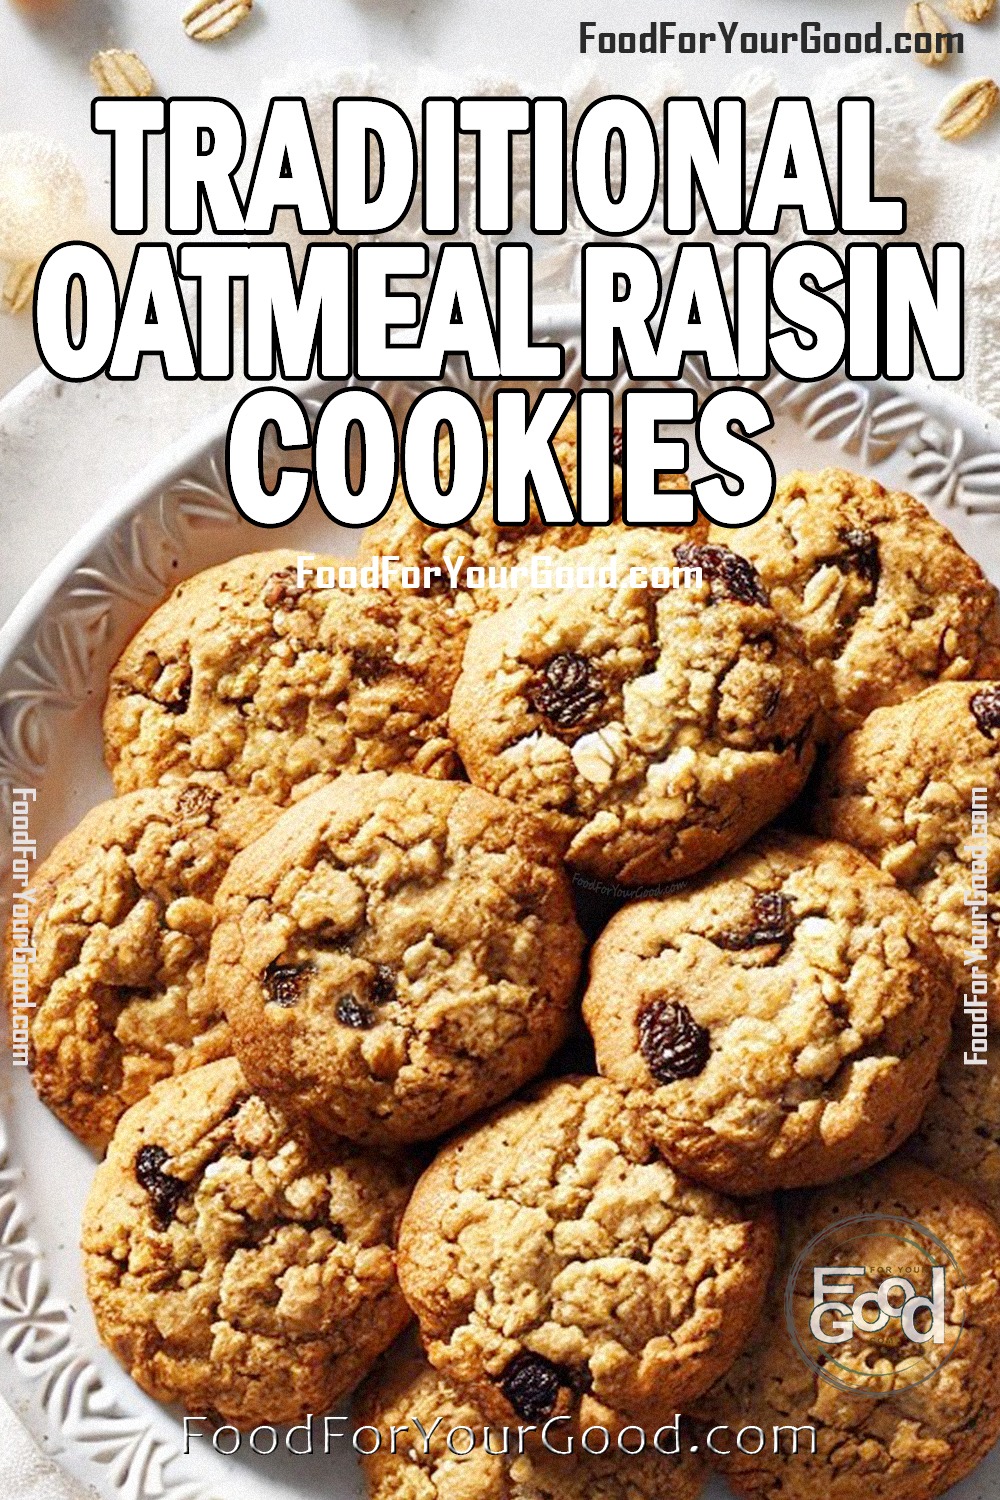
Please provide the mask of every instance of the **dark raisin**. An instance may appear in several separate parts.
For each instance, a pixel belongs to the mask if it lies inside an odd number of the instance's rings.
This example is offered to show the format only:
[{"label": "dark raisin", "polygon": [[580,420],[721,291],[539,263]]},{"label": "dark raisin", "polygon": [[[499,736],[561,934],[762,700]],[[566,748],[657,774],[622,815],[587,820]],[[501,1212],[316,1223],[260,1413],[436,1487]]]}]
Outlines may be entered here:
[{"label": "dark raisin", "polygon": [[371,1028],[375,1021],[375,1016],[371,1008],[360,1001],[352,994],[346,994],[339,999],[336,1006],[336,1014],[339,1021],[350,1028],[362,1030]]},{"label": "dark raisin", "polygon": [[880,562],[878,540],[874,534],[865,530],[853,528],[840,532],[847,554],[847,560],[851,569],[867,581],[874,590],[877,586],[880,576]]},{"label": "dark raisin", "polygon": [[709,1032],[697,1023],[685,1005],[663,1000],[655,1000],[643,1008],[638,1017],[639,1046],[650,1070],[659,1083],[668,1084],[700,1074],[708,1062],[711,1050]]},{"label": "dark raisin", "polygon": [[288,568],[271,575],[266,582],[263,599],[266,607],[273,609],[286,609],[294,606],[305,590],[298,583],[297,570]]},{"label": "dark raisin", "polygon": [[352,658],[354,675],[363,683],[368,684],[379,681],[391,672],[393,665],[391,657],[380,653],[359,650],[354,652]]},{"label": "dark raisin", "polygon": [[370,998],[377,1005],[386,1004],[396,998],[396,979],[393,970],[385,964],[378,964],[370,988]]},{"label": "dark raisin", "polygon": [[763,940],[774,941],[786,939],[790,935],[792,927],[792,914],[790,904],[787,898],[781,891],[760,893],[755,896],[753,902],[753,916],[757,931]]},{"label": "dark raisin", "polygon": [[976,692],[970,700],[970,709],[981,732],[988,737],[992,731],[1000,728],[1000,685],[990,685]]},{"label": "dark raisin", "polygon": [[621,466],[623,454],[623,432],[621,426],[615,426],[612,430],[612,456],[614,464]]},{"label": "dark raisin", "polygon": [[164,1228],[174,1218],[179,1202],[187,1190],[186,1183],[162,1171],[163,1165],[169,1158],[169,1153],[160,1145],[151,1144],[141,1147],[135,1158],[134,1167],[136,1179],[149,1196],[155,1215]]},{"label": "dark raisin", "polygon": [[676,561],[683,567],[700,567],[703,578],[709,582],[712,601],[733,600],[745,604],[769,605],[769,599],[757,571],[751,562],[723,545],[713,544],[681,543],[675,550]]},{"label": "dark raisin", "polygon": [[787,898],[780,892],[757,894],[753,899],[751,925],[746,931],[724,932],[716,939],[718,946],[731,950],[746,950],[776,943],[786,946],[790,939],[793,925],[791,909]]},{"label": "dark raisin", "polygon": [[573,1391],[582,1395],[587,1394],[593,1389],[593,1376],[588,1364],[566,1369],[564,1373],[566,1382]]},{"label": "dark raisin", "polygon": [[502,1393],[519,1416],[529,1421],[536,1421],[549,1417],[555,1409],[564,1377],[560,1368],[542,1356],[529,1352],[523,1352],[516,1356],[506,1368],[499,1383]]},{"label": "dark raisin", "polygon": [[567,652],[553,657],[544,668],[541,681],[534,689],[530,698],[532,707],[559,728],[572,728],[605,702],[605,694],[597,670],[590,661],[577,653]]},{"label": "dark raisin", "polygon": [[178,797],[176,807],[179,816],[194,818],[210,812],[218,796],[217,792],[204,786],[195,784],[185,788]]},{"label": "dark raisin", "polygon": [[273,962],[265,971],[263,981],[266,994],[269,1001],[285,1007],[290,1007],[296,1004],[300,996],[307,969],[305,965],[281,965]]}]

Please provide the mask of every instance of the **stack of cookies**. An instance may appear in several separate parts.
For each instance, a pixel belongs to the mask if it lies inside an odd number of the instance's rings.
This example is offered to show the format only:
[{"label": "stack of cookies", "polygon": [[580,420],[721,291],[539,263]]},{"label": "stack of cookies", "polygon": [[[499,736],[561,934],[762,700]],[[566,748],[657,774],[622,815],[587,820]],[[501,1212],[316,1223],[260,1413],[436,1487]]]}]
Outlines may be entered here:
[{"label": "stack of cookies", "polygon": [[[31,1065],[40,1098],[102,1157],[82,1227],[87,1283],[100,1336],[149,1394],[244,1429],[320,1414],[358,1385],[357,1419],[386,1433],[417,1420],[494,1436],[463,1458],[442,1444],[388,1443],[362,1461],[376,1500],[694,1499],[712,1461],[744,1497],[931,1500],[973,1467],[1000,1433],[1000,1091],[988,1067],[969,1067],[956,1001],[969,987],[969,951],[994,975],[1000,842],[975,837],[974,811],[1000,794],[1000,607],[980,569],[918,502],[840,470],[787,478],[763,520],[739,531],[686,528],[495,526],[490,494],[471,520],[446,532],[423,526],[400,498],[364,539],[363,558],[391,554],[426,580],[420,588],[315,588],[292,552],[253,553],[183,582],[137,633],[112,672],[104,724],[116,792],[58,845],[40,871],[33,933]],[[963,1335],[953,1359],[899,1325],[839,1345],[837,1385],[795,1347],[783,1311],[789,1269],[824,1225],[863,1216],[873,1262],[885,1219],[916,1220],[962,1264],[945,1316]],[[483,588],[480,583],[554,553],[574,586]],[[678,1441],[636,1456],[584,1438],[672,1428]],[[702,1440],[750,1424],[769,1436],[753,1454]],[[809,1424],[817,1435],[811,1454],[769,1434]],[[974,943],[967,894],[979,879],[985,938]],[[382,1355],[415,1317],[422,1348]],[[572,491],[576,448],[568,428],[556,446]],[[538,1437],[549,1422],[574,1452],[555,1455]]]}]

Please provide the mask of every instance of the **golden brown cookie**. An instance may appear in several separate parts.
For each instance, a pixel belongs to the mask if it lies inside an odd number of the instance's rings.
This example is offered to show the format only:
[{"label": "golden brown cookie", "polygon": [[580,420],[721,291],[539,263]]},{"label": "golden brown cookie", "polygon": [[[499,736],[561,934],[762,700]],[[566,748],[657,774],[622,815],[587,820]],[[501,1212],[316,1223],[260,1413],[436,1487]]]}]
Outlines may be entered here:
[{"label": "golden brown cookie", "polygon": [[[518,1440],[518,1432],[490,1427],[468,1390],[456,1385],[422,1358],[409,1355],[391,1355],[381,1362],[359,1391],[353,1407],[356,1422],[374,1430],[363,1437],[366,1444],[374,1445],[376,1432],[381,1440],[379,1451],[362,1454],[360,1462],[370,1500],[697,1500],[707,1474],[701,1459],[692,1452],[692,1435],[683,1424],[659,1435],[659,1450],[653,1447],[654,1431],[645,1434],[647,1446],[640,1452],[623,1452],[612,1443],[607,1454],[588,1453],[557,1423],[548,1436],[553,1452]],[[633,1430],[625,1442],[637,1448],[640,1436]],[[596,1450],[603,1440],[599,1433],[589,1440]]]},{"label": "golden brown cookie", "polygon": [[429,1139],[511,1093],[541,1069],[566,1035],[583,944],[555,840],[538,821],[474,787],[402,774],[344,777],[289,811],[232,869],[219,894],[207,985],[230,1019],[236,1051],[253,1083],[295,1101],[327,1127],[363,1142],[388,1143]]},{"label": "golden brown cookie", "polygon": [[779,813],[801,789],[813,761],[813,724],[818,706],[813,677],[796,636],[776,615],[752,566],[726,547],[681,543],[668,567],[641,531],[568,551],[563,560],[582,570],[580,587],[527,598],[473,625],[448,721],[472,781],[546,818],[567,844],[567,863],[579,872],[632,887],[690,875],[723,857]]},{"label": "golden brown cookie", "polygon": [[521,1101],[508,1104],[442,1150],[415,1189],[399,1234],[399,1276],[405,1296],[417,1317],[429,1360],[452,1380],[467,1386],[489,1420],[511,1426],[570,1416],[559,1431],[577,1431],[598,1423],[615,1430],[622,1419],[667,1422],[725,1370],[742,1347],[764,1296],[774,1248],[773,1212],[767,1200],[739,1204],[681,1178],[658,1157],[640,1118],[621,1090],[602,1078],[573,1078],[539,1085]]},{"label": "golden brown cookie", "polygon": [[783,479],[765,516],[748,527],[710,529],[710,539],[725,542],[754,564],[777,612],[801,632],[809,658],[816,666],[825,713],[823,734],[837,738],[857,727],[874,708],[905,700],[935,680],[1000,677],[1000,615],[996,592],[977,564],[919,500],[838,468],[815,473],[795,472]]},{"label": "golden brown cookie", "polygon": [[62,840],[38,869],[30,939],[36,954],[28,969],[30,1075],[41,1098],[75,1134],[95,1150],[103,1150],[121,1114],[160,1080],[229,1053],[229,1030],[221,1009],[208,999],[204,984],[215,893],[234,855],[269,827],[279,814],[267,800],[231,789],[220,775],[203,774],[162,787],[143,790],[98,805]]},{"label": "golden brown cookie", "polygon": [[193,1415],[216,1415],[240,1428],[297,1421],[309,1412],[322,1413],[360,1380],[409,1319],[396,1280],[393,1246],[411,1181],[409,1165],[356,1148],[308,1125],[253,1092],[234,1059],[225,1059],[158,1085],[122,1118],[90,1192],[82,1228],[86,1282],[100,1336],[142,1388],[161,1402],[180,1401]]},{"label": "golden brown cookie", "polygon": [[1000,1069],[995,1058],[968,1050],[968,1032],[959,1015],[956,1022],[956,1038],[939,1071],[937,1092],[932,1098],[919,1128],[906,1144],[906,1155],[968,1187],[995,1216],[1000,1216]]},{"label": "golden brown cookie", "polygon": [[859,1170],[889,1154],[915,1129],[934,1088],[936,1070],[947,1046],[953,997],[949,974],[918,905],[860,854],[842,844],[783,833],[770,834],[688,890],[624,907],[611,921],[594,948],[584,1006],[601,1073],[627,1089],[661,1151],[676,1169],[727,1192],[747,1193],[825,1183]]},{"label": "golden brown cookie", "polygon": [[[254,553],[209,569],[181,583],[131,640],[112,672],[104,717],[105,755],[119,792],[158,783],[162,778],[204,769],[223,770],[231,782],[283,804],[323,783],[333,773],[410,767],[425,774],[447,778],[457,770],[445,723],[450,693],[461,663],[466,626],[445,601],[380,589],[320,589],[312,576],[300,590],[296,552]],[[314,558],[307,566],[342,565],[346,559]]]},{"label": "golden brown cookie", "polygon": [[[898,1158],[878,1169],[812,1195],[792,1195],[783,1207],[784,1261],[761,1321],[745,1352],[697,1408],[706,1425],[719,1425],[712,1462],[744,1500],[935,1500],[972,1470],[1000,1436],[1000,1284],[1000,1228],[968,1190]],[[848,1343],[824,1344],[808,1330],[814,1308],[812,1273],[818,1263],[864,1267],[868,1275],[845,1279],[852,1292],[876,1292],[888,1271],[904,1275],[919,1296],[932,1292],[931,1265],[945,1266],[943,1343],[937,1342],[926,1311],[916,1314],[914,1330],[933,1338],[913,1341],[896,1315],[876,1332],[853,1331]],[[801,1346],[829,1375],[820,1375],[793,1344],[782,1305],[793,1262],[817,1234],[833,1226],[834,1238],[806,1257],[793,1283],[792,1308]],[[867,1222],[847,1227],[833,1261],[828,1261],[840,1221],[871,1215]],[[828,1336],[836,1333],[826,1312],[819,1321]],[[740,1429],[751,1429],[740,1452],[735,1436]],[[899,1287],[889,1298],[896,1306],[906,1290]],[[879,1311],[872,1304],[865,1316],[874,1322]],[[754,1428],[763,1430],[761,1448]]]},{"label": "golden brown cookie", "polygon": [[1000,843],[995,822],[1000,796],[1000,683],[948,683],[935,685],[902,704],[878,710],[830,756],[814,813],[815,826],[860,848],[916,898],[950,964],[958,995],[972,995],[973,969],[965,960],[977,952],[993,1024],[1000,1022],[1000,998],[996,994],[1000,913]]},{"label": "golden brown cookie", "polygon": [[[520,591],[512,569],[530,570],[532,561],[545,553],[558,560],[560,554],[608,531],[622,531],[621,511],[622,473],[619,463],[621,434],[617,429],[613,470],[614,519],[608,528],[583,524],[545,525],[532,498],[527,522],[522,525],[498,525],[494,518],[493,481],[493,423],[485,422],[489,445],[488,473],[485,494],[472,516],[458,526],[435,528],[416,517],[400,488],[385,516],[362,533],[359,556],[365,561],[378,557],[399,559],[392,568],[437,569],[431,591],[451,598],[460,611],[495,610],[512,602]],[[574,503],[577,497],[577,421],[574,409],[560,428],[552,445]],[[661,536],[664,561],[678,538],[699,542],[707,537],[708,523],[700,512],[689,526],[649,528],[651,536]],[[450,482],[450,453],[446,444],[440,447],[439,475],[443,490]],[[660,486],[664,491],[688,487],[687,476],[665,475]],[[490,568],[494,570],[493,587],[490,583]],[[483,570],[482,582],[476,571]]]}]

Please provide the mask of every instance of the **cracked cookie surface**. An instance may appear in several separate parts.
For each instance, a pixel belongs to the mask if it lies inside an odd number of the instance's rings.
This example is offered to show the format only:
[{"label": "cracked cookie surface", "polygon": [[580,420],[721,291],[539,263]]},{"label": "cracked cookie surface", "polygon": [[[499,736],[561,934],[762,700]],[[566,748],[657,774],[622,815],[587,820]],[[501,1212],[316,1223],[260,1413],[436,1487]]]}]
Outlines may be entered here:
[{"label": "cracked cookie surface", "polygon": [[[357,1394],[353,1412],[358,1423],[374,1427],[384,1439],[381,1451],[359,1458],[370,1500],[668,1500],[697,1500],[707,1474],[682,1426],[678,1456],[651,1452],[651,1434],[646,1452],[590,1455],[578,1448],[568,1454],[518,1445],[517,1433],[491,1430],[487,1452],[483,1430],[487,1420],[467,1390],[459,1387],[418,1356],[403,1356],[379,1365]],[[445,1442],[450,1430],[470,1428],[477,1443],[466,1458],[459,1455],[470,1440],[466,1431],[456,1433],[454,1453]],[[552,1446],[562,1450],[567,1441],[557,1426],[551,1436]],[[416,1423],[432,1436],[425,1442]],[[391,1451],[393,1428],[397,1452]],[[505,1436],[510,1453],[503,1453]]]},{"label": "cracked cookie surface", "polygon": [[[938,944],[950,962],[958,994],[969,992],[972,972],[965,961],[972,948],[974,915],[985,917],[980,963],[986,971],[991,1024],[1000,1024],[1000,999],[995,992],[1000,955],[1000,842],[994,822],[1000,794],[1000,683],[949,683],[935,685],[900,705],[878,710],[830,755],[812,817],[816,827],[859,848],[914,896],[924,911]],[[973,862],[981,859],[986,867],[975,876],[983,913],[974,913],[965,898],[973,892]],[[979,797],[975,820],[984,826],[973,828],[974,796]]]},{"label": "cracked cookie surface", "polygon": [[[439,574],[430,575],[432,592],[453,598],[457,609],[469,615],[479,610],[492,611],[511,603],[519,593],[511,568],[530,568],[532,559],[544,553],[554,557],[610,530],[621,531],[622,472],[616,458],[611,472],[615,519],[608,528],[581,523],[548,526],[542,521],[534,498],[529,501],[529,520],[523,525],[499,525],[494,518],[493,479],[493,423],[487,420],[488,468],[485,492],[474,514],[461,524],[445,528],[430,527],[412,511],[400,489],[384,517],[362,533],[360,557],[397,557],[397,566],[439,569]],[[577,499],[577,419],[573,410],[557,432],[552,445],[575,507]],[[662,535],[664,557],[679,537],[696,542],[707,537],[708,523],[699,511],[691,525],[659,527],[652,535]],[[666,474],[661,481],[662,491],[687,488],[687,476]],[[450,454],[443,446],[438,469],[443,490],[450,481]],[[486,569],[485,586],[472,583],[471,568]],[[491,588],[488,570],[496,570]]]},{"label": "cracked cookie surface", "polygon": [[[636,887],[689,875],[722,858],[780,812],[804,785],[814,754],[812,727],[818,706],[813,676],[795,636],[770,607],[754,569],[727,547],[682,542],[669,562],[669,579],[653,573],[665,560],[640,531],[591,543],[566,554],[566,561],[592,570],[596,585],[528,598],[474,624],[452,701],[450,725],[471,780],[544,816],[566,842],[568,864],[582,873]],[[674,565],[692,581],[701,573],[701,586],[670,586]]]},{"label": "cracked cookie surface", "polygon": [[767,835],[692,888],[661,899],[634,903],[615,915],[594,947],[584,1008],[601,1072],[629,1090],[660,1150],[677,1169],[728,1192],[747,1193],[827,1182],[862,1169],[892,1152],[915,1128],[934,1088],[936,1070],[947,1046],[953,995],[946,966],[916,903],[861,855],[842,844],[787,834]]},{"label": "cracked cookie surface", "polygon": [[419,1319],[422,1342],[433,1365],[467,1387],[490,1420],[510,1426],[568,1415],[566,1432],[601,1423],[613,1430],[622,1418],[667,1422],[726,1368],[741,1348],[763,1299],[774,1249],[773,1213],[766,1199],[742,1205],[680,1177],[658,1156],[637,1112],[629,1109],[623,1092],[602,1078],[576,1078],[541,1084],[444,1148],[417,1185],[400,1230],[399,1273],[404,1295]]},{"label": "cracked cookie surface", "polygon": [[[748,1500],[873,1500],[935,1500],[974,1468],[1000,1435],[1000,1229],[977,1200],[962,1187],[899,1158],[872,1172],[811,1195],[793,1194],[784,1206],[784,1252],[763,1317],[745,1352],[695,1410],[699,1419],[732,1427],[760,1426],[770,1438],[773,1428],[815,1427],[816,1453],[810,1453],[808,1435],[800,1433],[797,1452],[791,1453],[786,1429],[780,1453],[739,1454],[711,1457],[737,1495]],[[843,1219],[861,1215],[913,1221],[940,1239],[955,1258],[961,1274],[945,1284],[946,1345],[911,1341],[894,1318],[881,1334],[856,1334],[833,1350],[839,1380],[868,1392],[857,1396],[830,1383],[807,1365],[791,1341],[782,1305],[789,1269],[814,1235]],[[896,1265],[901,1245],[875,1222],[849,1248],[858,1265]],[[801,1339],[818,1359],[832,1351],[807,1333],[813,1297],[796,1293],[792,1304]],[[909,1263],[920,1264],[911,1250],[905,1272],[922,1296],[931,1291],[928,1270],[914,1274]],[[874,1289],[882,1278],[859,1277],[854,1286]],[[939,1350],[955,1350],[944,1363]],[[899,1225],[884,1226],[895,1236]],[[931,1240],[921,1241],[933,1253]]]},{"label": "cracked cookie surface", "polygon": [[[466,627],[445,601],[379,589],[323,589],[297,586],[297,552],[280,551],[246,555],[195,575],[179,585],[134,636],[112,671],[104,717],[105,753],[117,790],[126,791],[196,770],[222,770],[231,782],[284,804],[338,773],[410,767],[424,774],[446,778],[458,769],[445,725],[449,698],[461,661]],[[355,566],[354,559],[316,557],[308,566]]]},{"label": "cracked cookie surface", "polygon": [[474,787],[400,774],[342,778],[287,812],[245,859],[235,861],[219,894],[208,978],[209,992],[230,1018],[237,1053],[255,1084],[291,1096],[324,1124],[354,1139],[379,1143],[429,1139],[512,1092],[541,1069],[566,1036],[583,943],[555,839],[537,820]]},{"label": "cracked cookie surface", "polygon": [[240,1427],[298,1421],[308,1412],[322,1413],[359,1381],[410,1318],[396,1279],[394,1247],[398,1222],[413,1178],[409,1167],[328,1136],[254,1093],[234,1059],[224,1059],[157,1086],[122,1118],[92,1187],[85,1212],[82,1241],[87,1288],[101,1337],[143,1389],[161,1402],[179,1401],[194,1415],[214,1414]]},{"label": "cracked cookie surface", "polygon": [[[938,1075],[938,1087],[915,1134],[906,1142],[906,1154],[929,1168],[962,1184],[976,1194],[995,1217],[1000,1215],[1000,1074],[992,1059],[984,1066],[965,1062],[970,1033],[961,1013],[957,1014],[955,1044],[946,1056]],[[968,1055],[982,1059],[982,1052]]]},{"label": "cracked cookie surface", "polygon": [[977,564],[919,500],[838,468],[813,473],[794,472],[781,481],[767,513],[752,525],[736,529],[711,528],[710,539],[727,542],[756,566],[776,611],[799,630],[818,675],[824,710],[823,735],[837,738],[857,727],[874,708],[905,700],[935,680],[1000,677],[1000,614],[996,592]]},{"label": "cracked cookie surface", "polygon": [[81,1139],[95,1150],[103,1150],[120,1115],[160,1080],[231,1052],[229,1030],[221,1008],[210,1002],[203,983],[213,921],[212,900],[233,856],[268,828],[279,813],[267,800],[232,790],[221,776],[208,774],[115,798],[91,810],[38,867],[30,939],[36,955],[28,967],[29,1053],[32,1080],[42,1100]]}]

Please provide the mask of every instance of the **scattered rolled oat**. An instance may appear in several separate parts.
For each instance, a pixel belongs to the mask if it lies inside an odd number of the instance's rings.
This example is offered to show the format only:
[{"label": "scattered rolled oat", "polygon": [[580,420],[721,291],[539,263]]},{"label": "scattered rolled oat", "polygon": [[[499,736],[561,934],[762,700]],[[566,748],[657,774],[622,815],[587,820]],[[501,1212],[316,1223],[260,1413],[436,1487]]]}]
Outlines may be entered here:
[{"label": "scattered rolled oat", "polygon": [[941,106],[933,126],[944,139],[954,141],[964,139],[980,128],[994,112],[1000,99],[1000,90],[992,79],[978,78],[962,83],[948,95]]},{"label": "scattered rolled oat", "polygon": [[186,32],[193,39],[206,42],[220,39],[247,19],[252,9],[252,0],[196,0],[181,17]]},{"label": "scattered rolled oat", "polygon": [[2,293],[3,303],[9,312],[18,313],[28,306],[31,300],[39,262],[23,262],[13,265],[9,270],[4,282]]},{"label": "scattered rolled oat", "polygon": [[600,785],[607,785],[611,780],[616,768],[627,752],[627,737],[623,724],[612,723],[599,730],[581,737],[571,748],[571,756],[580,775],[590,782]]},{"label": "scattered rolled oat", "polygon": [[108,49],[97,53],[90,61],[89,71],[101,94],[108,96],[127,97],[144,97],[154,93],[154,82],[149,70],[135,52],[117,49]]},{"label": "scattered rolled oat", "polygon": [[904,24],[906,29],[912,37],[919,33],[929,34],[932,39],[931,51],[913,53],[924,66],[938,66],[950,58],[950,53],[943,45],[939,51],[937,38],[951,35],[950,28],[945,20],[924,0],[916,0],[906,8]]},{"label": "scattered rolled oat", "polygon": [[948,9],[960,20],[974,24],[981,21],[992,12],[996,0],[945,0]]}]

